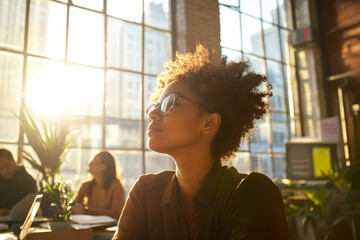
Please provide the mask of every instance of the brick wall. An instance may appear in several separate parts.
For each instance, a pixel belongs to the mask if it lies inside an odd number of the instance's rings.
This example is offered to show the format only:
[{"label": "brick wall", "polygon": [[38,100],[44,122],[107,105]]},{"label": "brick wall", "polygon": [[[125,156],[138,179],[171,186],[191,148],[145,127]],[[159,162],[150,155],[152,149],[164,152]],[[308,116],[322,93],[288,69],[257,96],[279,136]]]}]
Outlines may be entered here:
[{"label": "brick wall", "polygon": [[197,43],[200,43],[209,48],[213,48],[220,56],[220,30],[219,9],[218,0],[177,0],[173,2],[176,10],[175,24],[176,44],[175,48],[181,52],[194,51]]},{"label": "brick wall", "polygon": [[351,71],[360,70],[360,1],[356,0],[322,0],[321,7],[325,44],[328,57],[328,67],[329,75],[334,75]]}]

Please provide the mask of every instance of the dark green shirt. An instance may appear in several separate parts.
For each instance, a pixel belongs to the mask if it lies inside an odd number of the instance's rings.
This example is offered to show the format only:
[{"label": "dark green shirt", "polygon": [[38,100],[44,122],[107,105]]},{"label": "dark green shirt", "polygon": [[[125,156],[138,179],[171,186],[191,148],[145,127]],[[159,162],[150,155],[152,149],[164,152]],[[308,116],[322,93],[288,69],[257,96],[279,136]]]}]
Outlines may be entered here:
[{"label": "dark green shirt", "polygon": [[0,208],[4,208],[11,209],[11,207],[28,195],[28,194],[37,192],[37,188],[35,180],[28,173],[23,166],[19,166],[14,175],[11,179],[3,179],[0,175]]},{"label": "dark green shirt", "polygon": [[194,206],[193,215],[190,224],[186,224],[185,219],[180,207],[178,182],[174,172],[168,171],[157,174],[142,175],[132,188],[118,223],[118,228],[113,239],[125,240],[130,239],[151,239],[155,240],[166,239],[211,239],[266,240],[274,239],[282,240],[288,237],[286,217],[282,197],[278,188],[268,177],[259,173],[239,174],[234,167],[222,166],[219,161],[211,169],[193,200]]}]

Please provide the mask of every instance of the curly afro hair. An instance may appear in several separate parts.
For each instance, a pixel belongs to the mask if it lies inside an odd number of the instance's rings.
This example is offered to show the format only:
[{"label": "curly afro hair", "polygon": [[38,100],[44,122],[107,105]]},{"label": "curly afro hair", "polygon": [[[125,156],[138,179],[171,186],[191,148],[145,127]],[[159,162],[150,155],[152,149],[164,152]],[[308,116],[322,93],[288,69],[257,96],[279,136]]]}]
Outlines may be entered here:
[{"label": "curly afro hair", "polygon": [[176,52],[174,60],[170,60],[165,63],[166,70],[158,75],[156,91],[152,96],[152,101],[156,102],[159,98],[164,88],[174,81],[185,81],[193,92],[198,95],[200,101],[221,116],[221,125],[212,143],[211,150],[214,158],[224,161],[228,160],[239,148],[241,140],[248,137],[250,132],[254,127],[255,121],[261,119],[269,110],[268,98],[272,96],[271,85],[268,84],[266,76],[255,73],[250,68],[249,62],[233,62],[227,63],[226,58],[217,61],[214,54],[209,52],[204,46],[198,45],[195,52],[182,54]]}]

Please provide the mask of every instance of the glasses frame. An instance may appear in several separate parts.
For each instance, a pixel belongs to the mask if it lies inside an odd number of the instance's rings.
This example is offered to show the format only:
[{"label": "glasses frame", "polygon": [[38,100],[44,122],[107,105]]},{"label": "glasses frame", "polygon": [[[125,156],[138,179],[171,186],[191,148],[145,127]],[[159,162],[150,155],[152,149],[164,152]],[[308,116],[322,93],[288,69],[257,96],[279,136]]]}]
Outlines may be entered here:
[{"label": "glasses frame", "polygon": [[176,92],[171,93],[167,94],[161,102],[159,102],[152,104],[148,107],[146,111],[146,115],[148,116],[150,112],[151,112],[163,104],[166,99],[171,96],[174,96],[175,99],[174,100],[172,103],[172,104],[167,112],[162,112],[160,109],[160,114],[163,116],[165,116],[171,112],[173,110],[174,106],[175,103],[178,97],[182,98],[188,101],[197,105],[203,109],[211,113],[213,112],[210,108],[203,104],[193,100],[186,97],[180,93]]}]

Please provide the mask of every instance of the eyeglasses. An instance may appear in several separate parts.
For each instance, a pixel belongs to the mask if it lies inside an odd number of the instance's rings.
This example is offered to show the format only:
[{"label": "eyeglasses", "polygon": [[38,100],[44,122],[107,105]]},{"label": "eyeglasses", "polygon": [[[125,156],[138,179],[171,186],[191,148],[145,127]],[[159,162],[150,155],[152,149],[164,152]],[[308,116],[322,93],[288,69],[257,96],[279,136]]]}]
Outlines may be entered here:
[{"label": "eyeglasses", "polygon": [[180,97],[186,100],[195,104],[209,112],[213,112],[205,105],[190,99],[186,97],[179,93],[170,93],[160,102],[150,105],[146,112],[147,115],[154,110],[159,106],[160,106],[160,114],[164,116],[171,112],[172,111],[177,98]]}]

